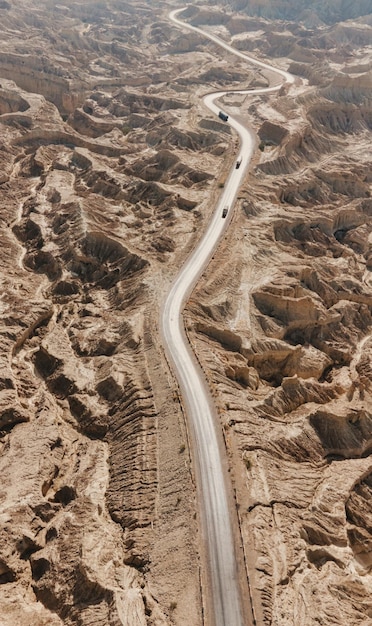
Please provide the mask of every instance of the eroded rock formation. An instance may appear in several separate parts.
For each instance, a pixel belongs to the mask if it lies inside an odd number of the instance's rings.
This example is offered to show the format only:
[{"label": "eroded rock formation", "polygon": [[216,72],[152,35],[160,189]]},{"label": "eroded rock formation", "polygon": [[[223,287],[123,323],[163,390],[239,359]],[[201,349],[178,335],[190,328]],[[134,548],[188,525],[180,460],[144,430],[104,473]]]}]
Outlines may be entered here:
[{"label": "eroded rock formation", "polygon": [[[144,624],[201,623],[201,614],[195,495],[185,425],[175,385],[171,383],[156,330],[161,297],[187,247],[192,245],[208,194],[218,186],[210,172],[216,170],[227,139],[187,123],[190,107],[187,87],[165,89],[162,76],[157,90],[153,58],[162,54],[157,44],[143,56],[139,39],[157,22],[150,7],[142,7],[142,26],[131,6],[121,7],[70,3],[53,7],[47,3],[20,2],[0,7],[3,47],[0,69],[2,272],[2,302],[0,418],[2,470],[0,560],[1,622],[4,626],[54,624]],[[164,76],[178,78],[178,65],[171,58]],[[26,28],[37,44],[26,47],[22,40]],[[192,58],[183,62],[183,74],[194,72]],[[174,271],[162,270],[166,261],[173,261]]]},{"label": "eroded rock formation", "polygon": [[[368,624],[371,618],[370,501],[372,406],[370,371],[372,359],[371,204],[370,55],[350,29],[345,36],[350,43],[349,55],[357,50],[363,60],[356,75],[348,70],[348,61],[340,55],[335,65],[335,49],[323,54],[322,67],[328,66],[327,72],[318,70],[316,55],[307,54],[306,65],[311,84],[297,95],[282,91],[278,97],[245,100],[243,108],[257,131],[260,150],[239,201],[231,229],[191,299],[187,311],[187,330],[210,383],[214,390],[230,458],[253,597],[259,592],[258,624]],[[203,24],[227,38],[235,33],[224,15],[219,22],[213,13],[210,21],[195,11],[192,22]],[[246,33],[248,45],[239,46],[254,52],[254,44],[266,30],[265,46],[275,44],[267,32],[276,26],[252,23],[253,33]],[[279,53],[294,57],[295,28],[305,28],[291,24],[288,29],[294,33]],[[319,35],[315,30],[307,35],[306,46],[311,52]],[[342,28],[329,28],[329,43]]]},{"label": "eroded rock formation", "polygon": [[[196,34],[174,29],[167,20],[168,6],[158,10],[148,3],[0,1],[1,248],[0,459],[1,470],[0,597],[2,626],[61,624],[147,626],[202,624],[202,617],[195,487],[184,418],[177,389],[164,358],[158,331],[159,308],[173,276],[199,236],[236,155],[237,142],[227,125],[206,114],[199,97],[207,91],[268,85],[273,77],[225,54]],[[273,22],[205,7],[190,7],[184,15],[253,54],[273,56],[300,78],[290,92],[283,88],[277,96],[225,98],[224,105],[245,117],[257,131],[259,151],[239,200],[231,229],[187,307],[189,334],[214,393],[224,431],[258,623],[290,626],[343,623],[367,626],[370,620],[371,562],[371,270],[371,67],[368,19],[319,28],[317,15],[304,12],[302,22]]]}]

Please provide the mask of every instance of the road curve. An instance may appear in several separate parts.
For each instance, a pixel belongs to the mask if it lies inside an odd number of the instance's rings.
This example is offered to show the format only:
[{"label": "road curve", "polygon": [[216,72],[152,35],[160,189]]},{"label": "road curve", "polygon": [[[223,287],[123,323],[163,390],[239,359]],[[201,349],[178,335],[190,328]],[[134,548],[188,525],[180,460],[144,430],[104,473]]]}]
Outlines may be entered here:
[{"label": "road curve", "polygon": [[[229,506],[226,481],[226,473],[223,468],[223,453],[220,434],[216,427],[217,422],[214,404],[203,374],[196,361],[185,334],[182,313],[186,301],[201,274],[207,265],[229,223],[236,196],[254,150],[254,134],[230,116],[229,123],[238,132],[241,142],[238,159],[242,158],[241,166],[237,169],[233,167],[225,184],[224,190],[205,233],[173,283],[162,310],[160,323],[163,342],[168,358],[177,377],[187,413],[192,442],[200,509],[201,535],[204,543],[207,561],[203,602],[206,610],[206,623],[212,626],[250,626],[255,622],[247,602],[242,602]],[[185,9],[179,9],[171,12],[169,17],[175,24],[198,32],[240,57],[259,66],[276,72],[289,83],[294,81],[288,73],[255,60],[234,49],[218,38],[177,19],[176,15]],[[213,102],[227,92],[208,94],[203,100],[211,111],[218,114],[219,107]],[[265,89],[239,91],[236,93],[267,93],[280,89],[279,85]],[[226,206],[229,210],[226,219],[222,219],[222,211]]]}]

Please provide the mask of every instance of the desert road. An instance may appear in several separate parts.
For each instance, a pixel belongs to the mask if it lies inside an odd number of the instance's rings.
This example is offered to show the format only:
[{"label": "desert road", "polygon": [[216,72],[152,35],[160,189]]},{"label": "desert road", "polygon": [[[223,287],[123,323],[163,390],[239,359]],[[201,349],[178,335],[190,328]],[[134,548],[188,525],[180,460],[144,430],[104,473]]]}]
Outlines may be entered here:
[{"label": "desert road", "polygon": [[[226,475],[222,438],[218,430],[218,422],[213,401],[202,371],[197,363],[185,334],[182,312],[186,301],[200,276],[206,267],[229,224],[236,197],[253,153],[255,143],[253,133],[230,116],[228,122],[240,136],[240,148],[236,160],[242,159],[240,167],[233,165],[221,196],[205,233],[177,276],[166,299],[161,315],[161,328],[163,343],[169,360],[178,380],[188,418],[188,427],[190,432],[200,506],[201,535],[205,549],[203,602],[205,614],[205,623],[209,626],[250,626],[255,623],[249,601],[242,600],[242,586],[238,576],[237,562]],[[257,61],[235,50],[218,38],[177,19],[176,15],[185,9],[170,12],[170,19],[178,26],[196,31],[211,39],[223,47],[252,63],[277,72],[285,81],[293,82],[293,77],[283,71]],[[205,105],[217,115],[220,109],[214,102],[228,92],[208,94],[204,99]],[[237,93],[265,93],[277,91],[281,85],[269,88]],[[249,596],[247,583],[245,589],[244,596]],[[227,207],[227,216],[223,219],[222,214]]]}]

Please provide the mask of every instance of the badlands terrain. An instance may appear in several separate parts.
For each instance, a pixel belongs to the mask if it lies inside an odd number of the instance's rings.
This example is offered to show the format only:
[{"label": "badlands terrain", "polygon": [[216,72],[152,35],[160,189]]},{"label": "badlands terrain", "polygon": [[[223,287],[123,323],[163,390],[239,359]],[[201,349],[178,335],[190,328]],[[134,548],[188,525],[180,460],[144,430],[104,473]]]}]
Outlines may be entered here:
[{"label": "badlands terrain", "polygon": [[[1,238],[0,517],[0,626],[199,626],[203,623],[202,566],[195,479],[186,418],[176,382],[167,364],[159,333],[159,312],[174,276],[200,237],[238,153],[237,137],[203,107],[201,98],[206,92],[267,86],[278,78],[234,57],[200,35],[176,28],[167,17],[175,5],[118,1],[0,0],[0,199]],[[187,331],[216,402],[240,528],[240,535],[256,620],[260,626],[368,626],[372,620],[372,409],[371,355],[372,256],[371,245],[372,16],[370,2],[360,0],[345,9],[342,2],[315,2],[311,13],[301,1],[189,7],[181,16],[242,50],[295,75],[295,84],[269,96],[226,95],[220,106],[255,129],[258,147],[235,207],[229,230],[188,302],[185,315]]]}]

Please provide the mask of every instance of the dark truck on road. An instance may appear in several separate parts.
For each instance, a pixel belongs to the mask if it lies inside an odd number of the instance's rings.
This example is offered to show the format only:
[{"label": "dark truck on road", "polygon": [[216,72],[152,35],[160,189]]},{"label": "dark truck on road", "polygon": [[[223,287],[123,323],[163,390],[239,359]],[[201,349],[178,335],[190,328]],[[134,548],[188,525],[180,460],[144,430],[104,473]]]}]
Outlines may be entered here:
[{"label": "dark truck on road", "polygon": [[228,206],[226,206],[223,208],[222,217],[225,218],[226,218],[228,211]]},{"label": "dark truck on road", "polygon": [[228,121],[228,115],[221,111],[219,111],[218,115],[220,119],[221,119],[226,122]]}]

